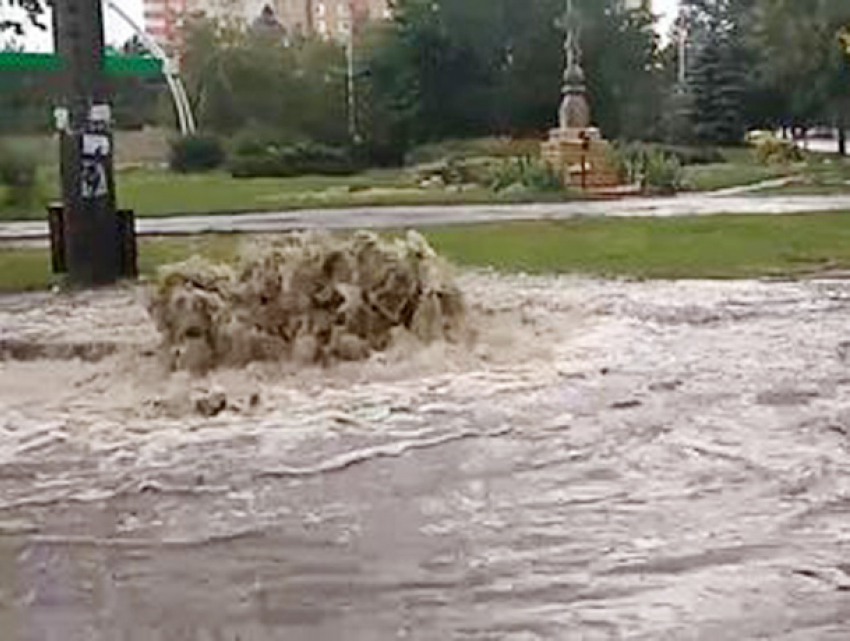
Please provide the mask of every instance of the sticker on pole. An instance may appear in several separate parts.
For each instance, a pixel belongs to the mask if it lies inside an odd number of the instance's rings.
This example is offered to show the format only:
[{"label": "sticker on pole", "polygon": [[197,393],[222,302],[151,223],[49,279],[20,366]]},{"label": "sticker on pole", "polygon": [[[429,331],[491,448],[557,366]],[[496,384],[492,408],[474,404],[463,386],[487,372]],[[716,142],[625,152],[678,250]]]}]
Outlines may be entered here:
[{"label": "sticker on pole", "polygon": [[109,188],[107,172],[107,163],[111,148],[109,136],[96,134],[85,134],[83,138],[81,177],[81,196],[85,199],[94,199],[108,196]]},{"label": "sticker on pole", "polygon": [[110,154],[111,148],[110,140],[108,136],[100,134],[85,134],[83,137],[83,155],[87,157],[106,157]]},{"label": "sticker on pole", "polygon": [[70,111],[66,108],[56,108],[54,111],[55,126],[57,131],[66,133],[70,132]]},{"label": "sticker on pole", "polygon": [[111,120],[111,107],[107,104],[95,104],[97,105],[92,105],[90,109],[89,120],[94,123],[109,123]]}]

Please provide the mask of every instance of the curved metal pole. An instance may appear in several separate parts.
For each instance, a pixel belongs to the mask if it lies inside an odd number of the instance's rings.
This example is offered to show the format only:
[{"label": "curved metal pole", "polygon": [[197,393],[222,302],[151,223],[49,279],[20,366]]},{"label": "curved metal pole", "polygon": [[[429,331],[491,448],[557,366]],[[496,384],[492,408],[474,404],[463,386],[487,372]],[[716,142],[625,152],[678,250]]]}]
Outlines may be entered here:
[{"label": "curved metal pole", "polygon": [[113,0],[108,0],[107,4],[108,8],[115,12],[139,37],[154,56],[163,63],[163,72],[175,105],[180,129],[183,135],[190,135],[196,132],[196,122],[185,89],[174,64],[159,44],[152,38]]},{"label": "curved metal pole", "polygon": [[173,76],[174,80],[174,91],[176,91],[180,98],[180,102],[184,105],[183,114],[183,118],[185,122],[185,128],[188,134],[194,134],[196,130],[196,124],[189,100],[182,82],[176,74]]}]

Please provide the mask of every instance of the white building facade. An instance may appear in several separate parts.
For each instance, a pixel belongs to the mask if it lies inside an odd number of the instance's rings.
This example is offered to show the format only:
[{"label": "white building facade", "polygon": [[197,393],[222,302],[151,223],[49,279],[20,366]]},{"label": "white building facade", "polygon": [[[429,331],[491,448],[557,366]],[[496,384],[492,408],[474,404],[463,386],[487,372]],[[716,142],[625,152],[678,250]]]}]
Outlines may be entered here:
[{"label": "white building facade", "polygon": [[373,20],[387,19],[390,15],[390,0],[144,0],[145,29],[168,51],[178,51],[182,43],[182,29],[188,16],[201,15],[250,26],[265,11],[273,14],[287,34],[317,35],[322,37],[345,40],[354,25]]}]

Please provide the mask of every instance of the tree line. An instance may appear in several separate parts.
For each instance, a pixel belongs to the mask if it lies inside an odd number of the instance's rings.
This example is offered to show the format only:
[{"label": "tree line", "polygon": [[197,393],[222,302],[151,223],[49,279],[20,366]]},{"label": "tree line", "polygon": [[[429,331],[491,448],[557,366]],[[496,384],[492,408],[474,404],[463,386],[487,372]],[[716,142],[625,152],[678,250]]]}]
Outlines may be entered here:
[{"label": "tree line", "polygon": [[[710,142],[738,142],[748,128],[807,128],[818,125],[835,127],[840,131],[842,148],[850,110],[850,54],[846,45],[850,18],[850,4],[844,0],[682,0],[682,8],[673,37],[688,40],[684,52],[690,70],[679,109],[693,126],[690,132],[695,139]],[[680,47],[675,57],[683,55]]]},{"label": "tree line", "polygon": [[[486,135],[541,136],[556,123],[563,63],[562,0],[396,0],[392,21],[361,26],[355,32],[354,61],[356,138],[350,127],[345,44],[271,30],[242,29],[201,19],[189,25],[181,67],[201,127],[222,136],[261,135],[288,141],[312,141],[335,146],[356,146],[375,163],[397,163],[412,146],[435,140]],[[850,110],[850,5],[846,0],[683,0],[673,32],[662,41],[656,32],[654,17],[645,10],[625,10],[623,0],[577,0],[583,58],[595,121],[607,138],[719,144],[739,144],[751,128],[805,128],[821,124],[845,129]],[[1,76],[0,113],[22,114],[21,100],[38,110],[49,98],[34,79]],[[161,112],[131,87],[117,95],[128,120],[155,121]]]}]

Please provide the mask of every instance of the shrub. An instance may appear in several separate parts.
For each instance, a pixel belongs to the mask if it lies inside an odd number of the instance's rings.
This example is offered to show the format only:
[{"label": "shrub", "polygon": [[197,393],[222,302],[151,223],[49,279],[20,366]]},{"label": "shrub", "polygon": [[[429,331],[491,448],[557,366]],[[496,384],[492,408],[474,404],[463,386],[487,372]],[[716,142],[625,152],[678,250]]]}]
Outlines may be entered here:
[{"label": "shrub", "polygon": [[682,188],[683,180],[682,166],[677,157],[659,150],[653,150],[647,157],[641,184],[642,189],[651,193],[668,194],[674,194]]},{"label": "shrub", "polygon": [[612,159],[613,164],[621,170],[621,178],[630,182],[640,182],[634,177],[635,169],[641,171],[647,157],[657,152],[676,159],[681,166],[685,166],[726,163],[726,159],[718,148],[713,147],[660,144],[634,142],[622,143],[615,146],[615,155]]},{"label": "shrub", "polygon": [[183,173],[192,173],[210,171],[220,167],[226,162],[226,152],[221,142],[216,137],[205,135],[191,135],[172,141],[170,151],[170,166],[172,170]]},{"label": "shrub", "polygon": [[563,191],[565,186],[561,177],[550,165],[541,159],[527,156],[502,161],[492,172],[491,187],[498,192],[520,188],[533,192],[556,192]]},{"label": "shrub", "polygon": [[515,139],[506,137],[492,138],[453,139],[422,145],[410,151],[405,158],[405,164],[412,165],[426,164],[455,159],[460,160],[478,157],[485,157],[506,158],[538,155],[540,150],[540,141],[532,139]]},{"label": "shrub", "polygon": [[796,162],[800,162],[804,160],[804,156],[803,152],[797,145],[790,141],[781,140],[774,137],[766,137],[756,142],[755,153],[758,162],[765,165],[782,164],[788,164]]},{"label": "shrub", "polygon": [[465,159],[453,158],[440,162],[417,166],[415,174],[418,181],[428,183],[435,180],[443,185],[466,185],[473,184],[485,186],[490,186],[494,170],[499,161],[491,158],[475,158]]},{"label": "shrub", "polygon": [[32,205],[37,198],[39,190],[38,177],[38,162],[36,154],[24,147],[5,144],[0,147],[0,184],[6,187],[6,204],[16,207],[24,207]]},{"label": "shrub", "polygon": [[229,167],[231,174],[237,178],[270,177],[290,177],[304,175],[348,175],[355,172],[358,167],[347,150],[315,143],[305,142],[283,145],[272,142],[263,145],[256,141],[244,141],[236,146]]},{"label": "shrub", "polygon": [[301,138],[293,137],[277,129],[253,125],[242,129],[230,139],[228,147],[232,156],[256,155],[261,154],[284,147],[305,141]]},{"label": "shrub", "polygon": [[654,148],[676,158],[682,166],[686,166],[710,164],[718,164],[725,163],[726,159],[718,148],[707,146],[662,145],[655,145]]},{"label": "shrub", "polygon": [[612,163],[617,169],[621,179],[627,183],[639,185],[642,190],[653,193],[670,194],[678,191],[682,188],[683,178],[682,163],[677,155],[660,146],[648,145],[637,143],[631,143],[615,146],[613,154]]}]

